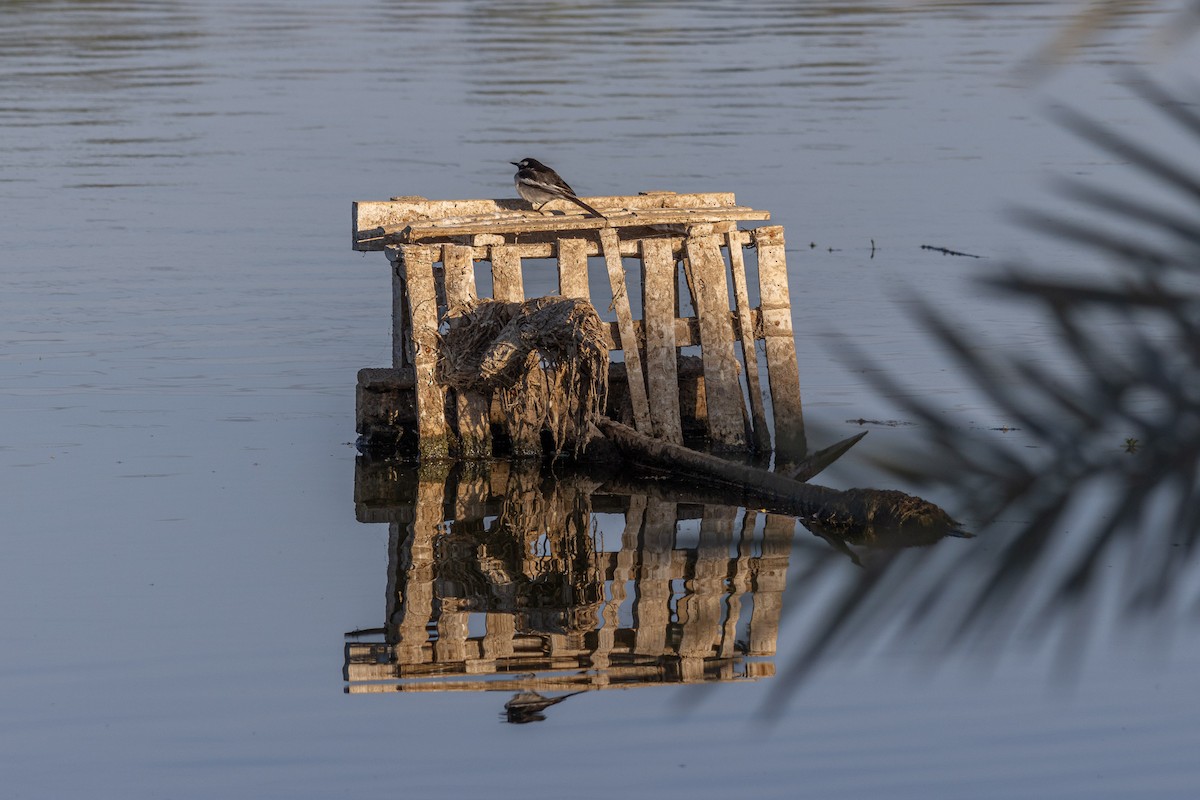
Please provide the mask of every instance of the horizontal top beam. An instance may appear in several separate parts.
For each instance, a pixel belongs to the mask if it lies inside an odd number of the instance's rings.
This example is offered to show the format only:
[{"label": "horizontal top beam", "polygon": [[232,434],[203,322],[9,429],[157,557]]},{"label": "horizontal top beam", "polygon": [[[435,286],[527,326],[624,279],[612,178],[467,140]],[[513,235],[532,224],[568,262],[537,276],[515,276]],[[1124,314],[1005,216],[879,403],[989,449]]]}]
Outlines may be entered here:
[{"label": "horizontal top beam", "polygon": [[650,192],[632,196],[587,197],[583,200],[606,215],[607,219],[595,217],[566,201],[552,201],[541,212],[533,210],[525,201],[514,199],[486,200],[430,200],[418,197],[394,198],[388,201],[358,201],[353,204],[353,248],[360,251],[381,250],[389,245],[424,242],[433,243],[484,234],[530,234],[547,236],[567,231],[587,231],[610,227],[626,228],[637,227],[658,228],[674,225],[688,226],[726,221],[764,221],[770,218],[769,212],[738,206],[733,193],[696,193]]}]

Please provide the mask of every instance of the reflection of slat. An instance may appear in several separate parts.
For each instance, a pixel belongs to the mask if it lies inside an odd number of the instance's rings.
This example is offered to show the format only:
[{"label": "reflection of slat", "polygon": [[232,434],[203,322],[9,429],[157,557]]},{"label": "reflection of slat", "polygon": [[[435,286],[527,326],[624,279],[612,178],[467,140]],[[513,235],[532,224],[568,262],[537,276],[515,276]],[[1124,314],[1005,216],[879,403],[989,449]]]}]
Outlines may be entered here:
[{"label": "reflection of slat", "polygon": [[434,540],[441,531],[444,519],[445,473],[438,471],[418,483],[414,519],[408,528],[396,556],[399,560],[395,574],[403,575],[403,586],[392,587],[399,618],[388,621],[396,625],[399,643],[396,647],[397,659],[403,663],[419,663],[429,659],[425,648],[428,638],[427,627],[433,615],[435,564]]},{"label": "reflection of slat", "polygon": [[737,372],[730,321],[728,289],[725,278],[725,265],[720,250],[719,238],[712,235],[688,237],[687,250],[691,284],[700,325],[709,431],[715,449],[742,449],[746,446],[743,399]]},{"label": "reflection of slat", "polygon": [[728,658],[736,656],[737,628],[741,613],[742,596],[753,592],[751,567],[753,562],[751,555],[757,512],[752,509],[747,508],[744,515],[741,530],[737,540],[737,556],[728,570],[730,587],[728,605],[728,612],[721,639],[719,655]]},{"label": "reflection of slat", "polygon": [[758,228],[754,233],[758,255],[758,268],[765,347],[775,426],[775,449],[777,459],[782,462],[794,462],[803,458],[807,452],[788,285],[783,228],[779,226]]},{"label": "reflection of slat", "polygon": [[[350,672],[350,681],[407,681],[400,683],[353,683],[345,688],[348,694],[376,694],[406,692],[503,692],[536,691],[541,693],[660,685],[690,682],[679,668],[671,669],[670,662],[647,665],[615,665],[602,672],[589,670],[587,656],[570,663],[554,666],[540,662],[505,662],[503,672],[542,673],[536,677],[478,680],[463,679],[437,680],[445,677],[445,671],[437,666],[418,672],[408,672],[403,675],[392,674],[386,667],[355,664]],[[702,663],[704,673],[696,676],[692,681],[707,680],[753,679],[773,674],[772,664],[744,664],[736,671],[728,660],[713,659]],[[546,674],[549,669],[563,670],[556,674]]]},{"label": "reflection of slat", "polygon": [[590,291],[588,277],[588,242],[583,239],[559,239],[557,248],[558,254],[559,292],[562,296],[590,300]]},{"label": "reflection of slat", "polygon": [[796,523],[793,517],[768,513],[765,519],[760,561],[756,577],[756,587],[750,625],[749,656],[771,656],[775,654],[788,565]]},{"label": "reflection of slat", "polygon": [[590,660],[593,669],[606,671],[611,665],[611,653],[614,647],[616,633],[620,625],[620,609],[626,599],[627,583],[632,577],[639,533],[643,524],[645,501],[643,496],[632,497],[629,510],[626,514],[621,549],[616,555],[616,563],[611,579],[609,597],[605,600],[601,614],[602,625],[596,635],[596,646]]},{"label": "reflection of slat", "polygon": [[436,381],[435,372],[438,355],[438,310],[433,268],[436,255],[434,248],[416,245],[405,245],[400,248],[401,256],[398,265],[401,279],[405,281],[411,313],[416,379],[416,400],[421,456],[426,457],[446,457],[449,452],[451,433],[446,421],[444,408],[445,398],[443,387]]},{"label": "reflection of slat", "polygon": [[672,592],[670,583],[672,577],[671,564],[676,530],[677,510],[675,503],[650,499],[645,509],[638,586],[634,608],[634,617],[638,623],[635,636],[635,648],[638,653],[656,655],[665,652]]},{"label": "reflection of slat", "polygon": [[645,380],[642,369],[637,339],[634,333],[632,313],[629,301],[626,276],[620,253],[620,245],[616,231],[605,227],[600,233],[615,308],[621,333],[626,368],[629,396],[632,404],[635,427],[639,432],[652,435]]},{"label": "reflection of slat", "polygon": [[702,517],[693,576],[687,594],[678,601],[677,606],[683,627],[679,648],[680,655],[694,659],[707,658],[717,654],[720,644],[722,611],[727,596],[726,581],[730,559],[729,554],[737,508],[729,506],[706,506]]},{"label": "reflection of slat", "polygon": [[677,273],[676,260],[669,241],[662,239],[643,239],[642,253],[644,289],[643,310],[645,333],[649,404],[654,436],[678,444],[682,444],[677,366],[678,351],[675,338]]},{"label": "reflection of slat", "polygon": [[506,245],[496,245],[491,248],[491,256],[493,287],[493,298],[498,301],[507,302],[522,302],[524,298],[520,253],[518,247]]},{"label": "reflection of slat", "polygon": [[[466,458],[483,458],[491,455],[491,437],[489,415],[490,398],[475,390],[455,390],[461,455]],[[461,324],[462,316],[477,302],[472,247],[445,245],[443,249],[443,259],[449,319],[451,325]]]},{"label": "reflection of slat", "polygon": [[761,453],[770,451],[771,443],[759,378],[758,361],[742,246],[748,241],[748,234],[732,229],[726,233],[727,248],[729,253],[737,316],[736,322],[742,346],[744,366],[750,403],[755,449]]}]

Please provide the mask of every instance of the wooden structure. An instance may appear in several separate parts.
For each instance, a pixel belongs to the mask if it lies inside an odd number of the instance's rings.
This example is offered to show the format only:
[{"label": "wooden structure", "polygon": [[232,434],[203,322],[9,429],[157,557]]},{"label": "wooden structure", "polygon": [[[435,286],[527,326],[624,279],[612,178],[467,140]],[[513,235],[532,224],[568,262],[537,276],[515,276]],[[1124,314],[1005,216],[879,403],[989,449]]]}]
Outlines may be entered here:
[{"label": "wooden structure", "polygon": [[[574,208],[534,212],[521,200],[434,201],[412,197],[353,204],[353,247],[359,251],[385,251],[393,267],[393,314],[392,367],[359,372],[357,428],[366,446],[412,443],[423,459],[451,456],[482,457],[492,455],[491,429],[498,413],[486,396],[447,389],[436,378],[440,331],[471,307],[488,283],[494,300],[521,301],[526,298],[527,261],[553,258],[557,273],[548,293],[587,299],[616,318],[609,322],[610,349],[619,355],[610,374],[610,415],[626,418],[638,431],[678,444],[697,425],[715,450],[766,452],[774,448],[778,462],[798,461],[806,451],[782,228],[775,225],[740,231],[738,221],[763,222],[769,213],[739,206],[730,193],[680,194],[661,192],[632,196],[583,198],[607,216],[599,219]],[[490,264],[490,274],[476,274],[476,263]]]},{"label": "wooden structure", "polygon": [[723,505],[677,503],[670,495],[568,480],[541,483],[536,466],[503,461],[456,470],[424,468],[400,473],[395,465],[360,461],[356,478],[356,504],[360,522],[389,522],[388,592],[384,626],[347,634],[343,675],[348,693],[432,691],[563,691],[749,679],[771,676],[796,519]]}]

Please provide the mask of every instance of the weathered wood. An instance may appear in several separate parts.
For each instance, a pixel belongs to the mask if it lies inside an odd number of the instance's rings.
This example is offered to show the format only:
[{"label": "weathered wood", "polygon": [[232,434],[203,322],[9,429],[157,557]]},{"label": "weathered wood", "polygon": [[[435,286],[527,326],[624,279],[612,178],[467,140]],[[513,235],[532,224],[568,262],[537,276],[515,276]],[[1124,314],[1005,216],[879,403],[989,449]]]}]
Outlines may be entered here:
[{"label": "weathered wood", "polygon": [[792,321],[783,230],[782,226],[768,226],[753,231],[758,255],[758,270],[764,338],[769,382],[775,425],[775,451],[777,460],[785,464],[803,459],[807,453],[807,443],[802,410],[798,369]]},{"label": "weathered wood", "polygon": [[[543,214],[530,210],[524,201],[515,199],[434,200],[418,197],[406,197],[383,201],[357,201],[352,207],[353,247],[357,250],[381,250],[389,243],[415,242],[422,236],[454,236],[503,233],[523,233],[535,230],[562,230],[563,226],[591,230],[610,224],[604,219],[588,221],[580,214]],[[583,199],[597,209],[614,211],[614,225],[692,224],[717,219],[767,220],[769,213],[738,207],[733,193],[705,193],[677,194],[670,192],[655,192],[631,196],[588,197]]]},{"label": "weathered wood", "polygon": [[721,255],[719,236],[689,237],[686,245],[695,307],[699,318],[710,438],[715,449],[740,450],[746,447],[744,407],[733,345],[728,289],[725,277],[725,264]]},{"label": "weathered wood", "polygon": [[814,477],[835,461],[866,435],[866,430],[820,450],[808,456],[788,472],[790,478],[800,481],[807,481]]},{"label": "weathered wood", "polygon": [[855,536],[874,541],[884,533],[889,541],[925,545],[944,536],[971,536],[941,508],[920,498],[899,491],[856,488],[842,491],[795,481],[785,476],[648,437],[614,420],[602,418],[596,423],[597,435],[604,435],[631,461],[660,470],[668,470],[673,478],[689,475],[737,490],[742,495],[738,503],[801,517],[811,529],[828,531],[840,538]]},{"label": "weathered wood", "polygon": [[438,329],[439,321],[437,295],[434,283],[434,263],[438,249],[420,245],[402,245],[397,266],[400,277],[405,283],[411,315],[416,383],[416,405],[420,455],[424,458],[446,458],[449,454],[453,437],[445,416],[445,393],[435,376],[439,348]]},{"label": "weathered wood", "polygon": [[493,283],[493,298],[498,301],[507,302],[521,302],[525,299],[524,293],[521,264],[521,255],[518,247],[507,245],[495,245],[490,248],[491,267]]},{"label": "weathered wood", "polygon": [[[680,226],[686,227],[715,220],[746,221],[763,221],[769,219],[769,212],[740,207],[715,209],[655,209],[624,213],[609,211],[607,217],[597,218],[581,210],[531,216],[527,213],[481,218],[444,219],[410,223],[401,228],[382,228],[379,232],[385,243],[393,241],[413,242],[470,236],[483,233],[525,234],[534,233],[556,233],[564,231],[586,231],[625,227]],[[369,242],[372,237],[368,236],[362,241]]]},{"label": "weathered wood", "polygon": [[680,417],[680,396],[677,370],[676,319],[675,315],[677,279],[676,260],[668,241],[661,239],[644,239],[642,244],[643,302],[643,325],[645,332],[649,408],[654,434],[659,438],[679,444],[683,441]]},{"label": "weathered wood", "polygon": [[748,294],[746,271],[743,254],[743,246],[749,239],[746,233],[733,229],[726,232],[726,241],[729,254],[736,312],[736,323],[742,347],[744,372],[746,379],[751,412],[753,441],[757,452],[764,453],[771,450],[771,438],[767,422],[759,376],[758,360],[751,309]]},{"label": "weathered wood", "polygon": [[388,252],[391,269],[392,280],[392,367],[397,368],[411,366],[413,355],[413,342],[410,321],[410,311],[405,281],[400,276],[398,261],[400,252],[393,250]]},{"label": "weathered wood", "polygon": [[586,239],[566,238],[558,241],[557,246],[558,256],[557,260],[559,284],[559,292],[562,296],[590,300],[590,291],[588,275],[588,259],[589,243]]},{"label": "weathered wood", "polygon": [[[455,390],[455,399],[460,455],[465,458],[486,458],[492,454],[491,431],[489,417],[490,398],[477,390]],[[445,245],[443,249],[443,260],[449,324],[453,326],[462,323],[462,315],[473,307],[477,300],[472,247]]]},{"label": "weathered wood", "polygon": [[398,447],[404,431],[413,427],[417,420],[414,398],[415,374],[413,367],[359,369],[356,387],[356,431],[362,438],[362,444],[369,448],[383,448],[394,449]]},{"label": "weathered wood", "polygon": [[629,393],[632,405],[636,430],[647,433],[652,430],[645,382],[637,338],[634,332],[632,313],[629,301],[626,276],[620,253],[618,234],[611,227],[600,230],[601,241],[605,254],[605,260],[613,296],[613,303],[618,319],[623,345],[623,350],[627,372]]}]

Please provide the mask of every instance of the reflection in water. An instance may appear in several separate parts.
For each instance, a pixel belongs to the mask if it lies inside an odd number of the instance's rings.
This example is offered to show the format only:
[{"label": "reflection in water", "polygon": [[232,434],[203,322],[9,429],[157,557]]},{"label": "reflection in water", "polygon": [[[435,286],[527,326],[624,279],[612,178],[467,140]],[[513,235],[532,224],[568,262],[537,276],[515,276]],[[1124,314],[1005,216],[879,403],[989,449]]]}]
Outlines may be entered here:
[{"label": "reflection in water", "polygon": [[[415,467],[359,460],[356,471],[356,502],[361,522],[388,522],[390,527],[387,605],[384,627],[348,633],[344,672],[350,693],[409,691],[513,691],[504,709],[507,722],[537,722],[547,708],[583,691],[605,688],[744,680],[773,675],[782,601],[797,519],[721,503],[720,491],[585,477],[544,478],[537,464],[493,463]],[[813,534],[828,543],[812,566],[859,558],[853,547],[893,548],[930,544],[931,540],[898,540],[860,531],[855,536],[813,528]]]},{"label": "reflection in water", "polygon": [[[780,611],[795,518],[720,505],[692,505],[642,493],[592,492],[596,484],[573,479],[542,481],[536,465],[526,469],[498,461],[478,472],[455,475],[425,471],[399,474],[391,467],[360,464],[358,472],[359,520],[390,523],[388,608],[383,629],[356,632],[346,647],[345,677],[351,692],[454,690],[500,690],[518,693],[504,706],[509,721],[531,721],[561,699],[544,693],[660,684],[751,679],[772,674]],[[605,549],[608,522],[624,517],[617,549]],[[362,641],[367,632],[381,641]]]}]

